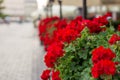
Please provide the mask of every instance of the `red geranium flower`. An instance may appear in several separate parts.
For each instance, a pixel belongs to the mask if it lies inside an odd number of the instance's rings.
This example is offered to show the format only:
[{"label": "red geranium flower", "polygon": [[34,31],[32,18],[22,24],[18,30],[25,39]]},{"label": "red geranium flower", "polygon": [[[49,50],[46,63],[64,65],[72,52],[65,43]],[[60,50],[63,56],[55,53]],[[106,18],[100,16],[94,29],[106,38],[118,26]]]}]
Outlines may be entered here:
[{"label": "red geranium flower", "polygon": [[107,20],[106,16],[101,16],[97,18],[92,19],[94,20],[92,21],[98,22],[100,26],[103,26],[108,24],[108,20]]},{"label": "red geranium flower", "polygon": [[54,42],[54,43],[50,45],[47,49],[47,51],[52,53],[56,55],[57,59],[59,57],[62,57],[64,52],[63,49],[64,45],[60,42]]},{"label": "red geranium flower", "polygon": [[70,24],[66,25],[68,26],[66,27],[74,30],[79,32],[77,33],[80,33],[85,27],[85,25],[83,25],[83,22],[77,21],[78,22],[72,21],[71,20]]},{"label": "red geranium flower", "polygon": [[120,40],[120,36],[116,35],[118,34],[113,34],[111,38],[110,38],[108,42],[111,44],[111,45],[117,43],[115,42]]},{"label": "red geranium flower", "polygon": [[112,12],[108,12],[103,16],[108,17],[112,17]]},{"label": "red geranium flower", "polygon": [[68,28],[61,29],[56,31],[54,35],[55,35],[55,39],[54,37],[55,41],[60,41],[69,43],[70,42],[74,40],[81,35],[80,34],[78,31],[77,31],[73,29],[66,27]]},{"label": "red geranium flower", "polygon": [[61,29],[66,27],[67,25],[67,20],[65,19],[61,20],[60,20],[55,24],[53,25],[56,27],[58,28],[56,29]]},{"label": "red geranium flower", "polygon": [[55,63],[57,59],[56,55],[50,52],[47,52],[47,53],[44,58],[44,61],[47,67],[52,67],[50,68],[54,67],[54,63]]},{"label": "red geranium flower", "polygon": [[53,34],[52,29],[54,32],[53,26],[54,28],[54,24],[55,22],[61,20],[59,18],[55,16],[55,17],[50,18],[46,18],[40,21],[38,28],[39,32],[39,36],[42,42],[44,43],[46,49],[53,41],[52,38],[53,40],[52,32]]},{"label": "red geranium flower", "polygon": [[92,51],[92,60],[94,64],[100,61],[100,60],[104,60],[104,59],[108,60],[112,60],[115,56],[115,53],[109,48],[105,48],[102,46],[101,46],[97,48]]},{"label": "red geranium flower", "polygon": [[41,79],[44,80],[48,80],[50,76],[50,73],[51,71],[47,69],[48,70],[44,70],[41,76]]},{"label": "red geranium flower", "polygon": [[52,71],[52,80],[61,80],[61,78],[59,76],[60,72],[58,71]]},{"label": "red geranium flower", "polygon": [[87,21],[87,26],[91,34],[92,33],[98,33],[102,31],[100,30],[102,30],[100,26],[101,26],[101,24],[95,21]]},{"label": "red geranium flower", "polygon": [[63,49],[64,45],[62,43],[58,42],[54,42],[54,43],[50,45],[47,49],[47,53],[44,58],[44,62],[46,63],[47,67],[54,67],[54,63],[56,62],[58,58],[63,56],[64,52]]},{"label": "red geranium flower", "polygon": [[92,69],[92,76],[95,78],[97,78],[101,76],[102,75],[114,75],[116,71],[116,68],[114,62],[113,62],[109,60],[102,60],[100,61],[93,66]]},{"label": "red geranium flower", "polygon": [[67,28],[62,31],[64,32],[62,38],[63,38],[63,42],[68,42],[68,43],[74,40],[78,37],[79,37],[79,34],[81,34],[76,31],[69,28]]},{"label": "red geranium flower", "polygon": [[96,18],[92,19],[94,20],[88,21],[87,22],[87,26],[89,29],[91,33],[98,33],[102,31],[105,31],[106,29],[107,28],[102,28],[100,27],[108,24],[107,16],[108,17],[112,16],[108,13],[103,16],[100,16]]}]

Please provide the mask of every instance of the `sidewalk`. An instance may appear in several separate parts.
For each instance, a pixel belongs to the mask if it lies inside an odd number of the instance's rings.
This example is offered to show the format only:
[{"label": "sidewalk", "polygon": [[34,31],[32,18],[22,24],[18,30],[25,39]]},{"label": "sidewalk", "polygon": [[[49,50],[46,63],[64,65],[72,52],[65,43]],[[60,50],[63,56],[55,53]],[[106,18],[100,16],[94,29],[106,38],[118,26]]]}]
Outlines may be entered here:
[{"label": "sidewalk", "polygon": [[[35,46],[36,44],[35,50],[33,54],[33,67],[32,71],[33,69],[32,73],[33,71],[32,77],[33,75],[32,80],[40,80],[40,75],[45,68],[46,68],[44,64],[44,60],[43,62],[44,58],[44,53],[45,55],[44,47],[42,46],[40,46],[40,44],[38,36],[35,36]],[[37,35],[36,33],[34,34]],[[34,31],[36,32],[38,31]],[[38,48],[38,46],[39,46],[39,47]]]},{"label": "sidewalk", "polygon": [[43,69],[43,62],[42,60],[44,51],[42,47],[42,46],[39,45],[39,41],[36,34],[35,30],[32,24],[32,23],[17,24],[13,23],[9,25],[2,24],[1,26],[0,24],[0,80],[41,80],[38,78],[41,72],[40,70]]}]

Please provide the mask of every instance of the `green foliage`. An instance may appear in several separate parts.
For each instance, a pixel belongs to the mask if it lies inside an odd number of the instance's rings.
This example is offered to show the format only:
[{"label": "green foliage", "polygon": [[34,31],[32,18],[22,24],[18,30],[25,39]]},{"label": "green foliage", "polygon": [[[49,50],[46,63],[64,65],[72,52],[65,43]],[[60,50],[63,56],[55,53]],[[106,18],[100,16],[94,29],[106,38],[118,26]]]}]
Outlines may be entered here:
[{"label": "green foliage", "polygon": [[6,15],[2,13],[2,10],[6,7],[2,6],[2,4],[4,0],[0,0],[0,17],[3,18],[6,16]]},{"label": "green foliage", "polygon": [[[93,77],[92,79],[91,72],[92,63],[91,58],[91,51],[95,48],[102,45],[102,46],[106,47],[110,47],[109,43],[108,42],[109,39],[113,33],[115,33],[113,29],[112,28],[108,28],[105,32],[101,32],[98,34],[91,34],[89,33],[87,28],[86,28],[82,31],[80,39],[79,37],[74,41],[69,44],[65,44],[65,49],[64,47],[65,55],[63,57],[58,60],[58,64],[56,66],[56,70],[57,68],[60,72],[60,76],[62,79],[63,80],[95,80]],[[118,51],[117,49],[119,48],[114,48],[114,49],[111,47],[116,53],[118,57],[114,60],[116,61],[120,61],[120,46]],[[120,78],[116,78],[115,76],[113,80],[117,80],[120,79]]]},{"label": "green foliage", "polygon": [[0,18],[4,19],[7,15],[8,17],[8,15],[1,13],[0,16]]}]

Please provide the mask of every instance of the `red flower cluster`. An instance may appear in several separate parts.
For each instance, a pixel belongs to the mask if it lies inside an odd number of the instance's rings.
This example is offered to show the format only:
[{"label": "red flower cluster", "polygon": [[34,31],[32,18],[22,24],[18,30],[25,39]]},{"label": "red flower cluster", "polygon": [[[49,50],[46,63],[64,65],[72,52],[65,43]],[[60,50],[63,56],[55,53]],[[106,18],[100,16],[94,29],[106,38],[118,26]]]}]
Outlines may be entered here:
[{"label": "red flower cluster", "polygon": [[47,48],[47,52],[44,58],[44,62],[45,62],[47,67],[54,67],[54,65],[58,58],[63,56],[64,51],[63,50],[64,45],[63,44],[59,42],[60,43],[57,42],[52,44]]},{"label": "red flower cluster", "polygon": [[58,71],[53,71],[52,74],[52,80],[61,80],[61,78],[59,76],[60,72]]},{"label": "red flower cluster", "polygon": [[94,64],[100,61],[101,60],[111,60],[115,57],[115,53],[109,48],[105,48],[102,46],[101,46],[97,48],[92,51],[92,60]]},{"label": "red flower cluster", "polygon": [[100,23],[100,24],[98,25],[103,26],[108,24],[107,16],[101,16],[97,18],[92,19],[94,20],[93,21]]},{"label": "red flower cluster", "polygon": [[54,25],[54,23],[57,23],[55,22],[60,20],[59,19],[58,17],[51,17],[53,18],[48,18],[41,20],[39,26],[38,25],[39,35],[41,40],[44,44],[46,49],[50,44],[51,44],[53,40],[51,39],[53,39],[52,35],[51,31],[52,33],[52,29]]},{"label": "red flower cluster", "polygon": [[[84,25],[82,25],[82,17],[77,17],[77,18],[71,21],[65,28],[61,29],[57,29],[54,33],[54,38],[55,36],[54,40],[57,41],[67,42],[68,43],[74,40],[78,37],[80,37],[80,32],[84,29]],[[80,21],[81,21],[81,22],[80,23]],[[72,34],[71,35],[71,33],[72,33]]]},{"label": "red flower cluster", "polygon": [[107,17],[111,17],[111,15],[112,14],[108,13],[103,16],[97,17],[99,18],[94,18],[94,19],[90,21],[89,20],[86,22],[87,24],[88,29],[89,27],[90,33],[98,33],[105,30],[107,29],[105,27],[104,29],[100,27],[108,24],[108,22]]},{"label": "red flower cluster", "polygon": [[65,19],[61,20],[60,20],[56,23],[54,25],[57,29],[61,29],[66,27],[67,25],[67,20]]},{"label": "red flower cluster", "polygon": [[100,61],[93,66],[92,69],[92,76],[95,78],[101,77],[100,76],[105,74],[108,75],[114,75],[116,71],[115,63],[109,60],[102,60]]},{"label": "red flower cluster", "polygon": [[52,72],[50,71],[52,70],[45,69],[47,70],[44,70],[41,76],[41,79],[44,80],[49,80],[51,76],[50,75],[51,72],[52,73],[52,74],[51,75],[52,75],[52,80],[61,80],[61,78],[59,76],[60,72],[59,71],[55,71],[53,70]]},{"label": "red flower cluster", "polygon": [[84,21],[80,21],[74,20],[70,22],[71,23],[67,25],[67,28],[69,28],[78,32],[79,34],[85,27],[85,26],[83,22]]},{"label": "red flower cluster", "polygon": [[[79,17],[73,21],[71,21],[69,25],[66,27],[67,23],[65,19],[63,20],[61,20],[54,24],[54,27],[57,29],[53,31],[53,35],[51,38],[50,35],[47,30],[48,29],[51,27],[50,23],[48,28],[48,26],[44,29],[43,27],[44,36],[43,40],[45,45],[50,45],[46,47],[47,51],[47,52],[44,58],[44,61],[47,67],[52,68],[53,68],[55,63],[56,63],[58,58],[62,57],[64,54],[63,47],[65,46],[61,43],[68,42],[68,43],[80,36],[80,32],[82,31],[84,27],[82,26],[81,28],[81,22],[80,24],[79,19],[81,19],[81,17]],[[60,80],[60,79],[57,75],[60,73],[56,72],[53,71],[52,80]],[[77,24],[73,24],[76,22],[77,22]],[[47,32],[44,32],[45,31]]]},{"label": "red flower cluster", "polygon": [[93,64],[92,71],[92,76],[95,78],[97,78],[101,76],[102,75],[114,75],[116,71],[115,63],[113,62],[112,61],[112,60],[115,56],[114,52],[111,52],[113,51],[108,48],[103,48],[105,47],[101,46],[97,48],[92,51],[92,60]]},{"label": "red flower cluster", "polygon": [[55,34],[55,40],[58,41],[67,42],[68,43],[74,40],[78,37],[79,37],[80,33],[77,33],[79,32],[73,29],[67,28],[65,28],[63,29],[58,30]]},{"label": "red flower cluster", "polygon": [[83,20],[84,19],[80,16],[77,16],[76,18],[71,21],[70,22],[70,26],[72,24],[76,24],[73,26],[77,26],[79,22],[82,22]]},{"label": "red flower cluster", "polygon": [[116,43],[116,41],[119,41],[120,40],[120,36],[116,35],[118,34],[113,34],[109,40],[108,42],[112,45]]},{"label": "red flower cluster", "polygon": [[90,31],[90,33],[97,33],[101,32],[102,29],[101,29],[100,25],[101,24],[95,21],[88,21],[87,24],[87,26]]},{"label": "red flower cluster", "polygon": [[46,30],[49,25],[50,27],[50,23],[54,21],[59,20],[59,18],[57,17],[54,17],[50,18],[46,18],[40,21],[38,29],[39,29],[39,35],[42,36],[43,36],[43,33],[46,33]]},{"label": "red flower cluster", "polygon": [[48,80],[50,77],[50,73],[51,71],[47,69],[48,70],[44,70],[41,76],[41,79],[44,80]]},{"label": "red flower cluster", "polygon": [[[85,27],[86,26],[87,26],[91,34],[92,33],[98,33],[103,30],[102,29],[101,26],[108,24],[108,21],[106,20],[106,16],[93,19],[92,21],[88,20],[81,19],[83,18],[81,17],[80,16],[75,19],[69,22],[69,25],[66,19],[60,20],[58,17],[48,18],[41,21],[39,27],[39,35],[41,40],[44,44],[47,52],[45,55],[44,60],[45,63],[48,68],[54,69],[55,64],[57,64],[57,60],[61,57],[64,56],[64,50],[63,52],[64,44],[65,43],[69,43],[77,38],[81,36],[81,32]],[[99,54],[97,50],[94,50],[92,54],[93,54],[93,62],[97,63],[101,60],[105,59],[106,57],[109,60],[113,60],[111,59],[115,56],[111,50],[109,49],[99,48],[101,49],[98,49],[100,53]],[[52,71],[52,80],[61,80],[59,76],[59,71]],[[43,80],[47,80],[49,76],[49,74],[50,72],[46,70],[47,71],[44,71],[41,77]]]},{"label": "red flower cluster", "polygon": [[108,12],[103,16],[108,17],[112,17],[112,12]]}]

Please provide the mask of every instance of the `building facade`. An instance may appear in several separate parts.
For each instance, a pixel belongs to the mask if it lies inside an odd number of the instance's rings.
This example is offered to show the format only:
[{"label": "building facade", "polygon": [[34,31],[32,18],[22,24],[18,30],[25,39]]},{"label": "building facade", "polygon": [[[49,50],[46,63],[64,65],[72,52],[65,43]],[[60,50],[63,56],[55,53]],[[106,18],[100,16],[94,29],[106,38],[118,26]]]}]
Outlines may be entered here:
[{"label": "building facade", "polygon": [[24,6],[25,16],[30,16],[31,14],[32,13],[37,10],[38,6],[37,8],[37,1],[35,0],[24,0],[24,4],[26,4]]},{"label": "building facade", "polygon": [[5,8],[3,11],[3,13],[4,13],[10,16],[24,16],[24,17],[32,15],[30,14],[37,9],[37,5],[36,0],[4,0],[3,6],[4,4]]},{"label": "building facade", "polygon": [[4,3],[3,4],[5,8],[3,11],[3,13],[4,13],[11,16],[21,16],[25,14],[24,7],[24,0],[4,0]]}]

